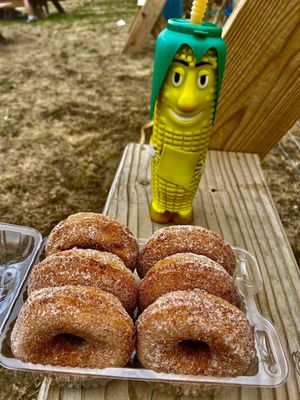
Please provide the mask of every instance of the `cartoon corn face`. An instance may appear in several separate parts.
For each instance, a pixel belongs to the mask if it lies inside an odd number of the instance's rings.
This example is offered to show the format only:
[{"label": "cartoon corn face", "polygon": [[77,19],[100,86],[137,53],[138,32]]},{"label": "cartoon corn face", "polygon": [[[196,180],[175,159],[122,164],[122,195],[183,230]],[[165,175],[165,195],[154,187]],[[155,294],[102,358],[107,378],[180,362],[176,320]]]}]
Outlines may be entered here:
[{"label": "cartoon corn face", "polygon": [[[152,190],[152,200],[150,212],[151,219],[162,224],[171,221],[180,224],[187,224],[191,222],[192,216],[192,204],[203,171],[209,142],[211,128],[213,124],[216,106],[225,60],[225,46],[223,41],[220,37],[220,28],[208,24],[194,25],[181,20],[169,20],[167,30],[174,44],[172,49],[168,48],[168,54],[161,52],[161,57],[157,57],[157,51],[161,51],[166,45],[166,32],[162,33],[162,47],[158,38],[154,68],[151,108],[150,115],[154,108],[153,131],[150,141],[153,148],[151,164]],[[158,71],[165,76],[156,78],[154,73]],[[155,64],[160,66],[155,70]],[[212,38],[208,37],[207,30]]]}]

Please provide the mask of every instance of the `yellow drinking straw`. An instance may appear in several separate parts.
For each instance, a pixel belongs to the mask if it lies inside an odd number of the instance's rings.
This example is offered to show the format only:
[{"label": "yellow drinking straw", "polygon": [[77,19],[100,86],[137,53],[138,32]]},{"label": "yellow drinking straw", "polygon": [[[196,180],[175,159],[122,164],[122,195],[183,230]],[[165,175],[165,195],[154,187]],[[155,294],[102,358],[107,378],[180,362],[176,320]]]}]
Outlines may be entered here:
[{"label": "yellow drinking straw", "polygon": [[202,21],[204,17],[205,12],[207,5],[207,0],[194,0],[192,5],[191,12],[191,16],[190,20],[192,24],[200,24]]}]

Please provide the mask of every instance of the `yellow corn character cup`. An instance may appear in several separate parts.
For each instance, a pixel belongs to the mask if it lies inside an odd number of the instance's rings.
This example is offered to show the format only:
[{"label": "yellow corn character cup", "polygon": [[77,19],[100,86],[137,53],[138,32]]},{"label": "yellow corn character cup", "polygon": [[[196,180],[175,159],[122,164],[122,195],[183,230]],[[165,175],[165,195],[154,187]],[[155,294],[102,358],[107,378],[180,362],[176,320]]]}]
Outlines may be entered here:
[{"label": "yellow corn character cup", "polygon": [[214,118],[217,98],[219,90],[218,81],[219,77],[218,52],[215,47],[209,47],[199,60],[195,55],[192,47],[185,43],[177,50],[166,73],[158,94],[154,109],[153,132],[150,140],[153,150],[151,165],[152,191],[152,199],[150,215],[155,222],[164,223],[171,221],[178,224],[189,224],[192,219],[192,204],[203,170],[209,143],[210,133]]}]

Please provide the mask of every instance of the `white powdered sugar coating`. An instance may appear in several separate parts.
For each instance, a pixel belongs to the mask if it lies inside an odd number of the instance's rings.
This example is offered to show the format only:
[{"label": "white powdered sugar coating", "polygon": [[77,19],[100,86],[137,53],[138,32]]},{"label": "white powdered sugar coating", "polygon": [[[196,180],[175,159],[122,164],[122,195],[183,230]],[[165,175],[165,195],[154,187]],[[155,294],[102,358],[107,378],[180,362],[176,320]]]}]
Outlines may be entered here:
[{"label": "white powdered sugar coating", "polygon": [[122,367],[127,363],[134,348],[135,336],[135,329],[131,319],[115,296],[96,288],[75,286],[63,286],[65,287],[47,288],[36,291],[31,294],[22,308],[11,335],[11,346],[13,354],[18,358],[26,362],[67,366],[76,366],[96,368],[115,367]]},{"label": "white powdered sugar coating", "polygon": [[[29,297],[22,310],[12,333],[12,351],[17,358],[35,363],[103,368],[109,366],[125,366],[134,347],[135,333],[132,321],[127,313],[132,314],[136,307],[138,290],[132,272],[138,261],[138,249],[136,240],[128,229],[112,218],[97,213],[79,213],[70,216],[55,227],[49,236],[46,249],[47,258],[33,268],[29,281]],[[136,323],[138,336],[137,354],[143,366],[157,371],[177,373],[223,376],[237,376],[245,373],[256,356],[252,329],[244,314],[229,302],[239,307],[240,299],[232,275],[235,265],[234,253],[218,234],[201,227],[180,225],[160,229],[147,241],[140,255],[139,276],[145,276],[141,283],[139,304],[142,312]],[[79,342],[67,336],[82,337]]]},{"label": "white powdered sugar coating", "polygon": [[137,301],[137,289],[134,275],[125,265],[119,257],[111,253],[88,249],[78,249],[74,249],[56,253],[47,257],[33,268],[28,281],[28,289],[29,293],[45,287],[52,287],[68,285],[73,285],[94,286],[114,294],[121,302],[130,315],[133,313],[136,307]]},{"label": "white powdered sugar coating", "polygon": [[160,260],[175,253],[193,253],[206,256],[217,262],[224,267],[229,274],[232,276],[235,268],[235,256],[230,246],[217,234],[205,228],[198,226],[178,225],[161,228],[153,234],[146,243],[140,253],[138,272],[140,277],[144,277],[149,268],[150,268]]},{"label": "white powdered sugar coating", "polygon": [[[255,357],[255,350],[253,330],[245,316],[240,310],[223,299],[209,294],[205,291],[198,289],[187,291],[179,291],[167,293],[155,301],[141,314],[136,323],[138,336],[137,351],[138,358],[144,367],[153,369],[157,371],[190,374],[199,374],[219,376],[235,376],[244,374],[249,368]],[[201,343],[199,348],[192,346]]]},{"label": "white powdered sugar coating", "polygon": [[71,215],[65,220],[56,225],[49,235],[45,251],[47,256],[57,252],[70,249],[75,247],[80,248],[87,248],[110,252],[118,255],[129,269],[134,270],[138,261],[138,246],[135,238],[128,228],[112,218],[104,215],[95,213],[83,212]]},{"label": "white powdered sugar coating", "polygon": [[191,290],[196,288],[203,289],[216,296],[219,296],[240,308],[241,306],[241,301],[238,290],[234,280],[221,265],[205,256],[191,253],[178,253],[167,257],[159,261],[147,272],[146,276],[142,279],[139,290],[139,307],[141,311],[143,310],[159,297],[168,292],[179,290]]}]

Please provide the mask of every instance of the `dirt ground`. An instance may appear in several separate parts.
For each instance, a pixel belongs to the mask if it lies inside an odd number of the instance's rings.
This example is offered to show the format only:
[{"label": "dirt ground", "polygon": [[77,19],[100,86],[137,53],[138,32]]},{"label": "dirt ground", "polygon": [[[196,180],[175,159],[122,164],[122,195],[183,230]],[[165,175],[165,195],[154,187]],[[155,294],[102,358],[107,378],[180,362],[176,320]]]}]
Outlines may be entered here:
[{"label": "dirt ground", "polygon": [[[82,211],[101,212],[122,152],[127,143],[139,141],[141,127],[148,121],[149,102],[154,44],[152,38],[140,53],[133,55],[120,55],[128,34],[128,28],[136,9],[136,0],[69,0],[63,3],[67,13],[59,16],[50,8],[51,14],[46,20],[28,25],[25,19],[0,22],[0,157],[0,220],[7,222],[34,227],[46,235],[58,221],[75,212]],[[300,261],[300,211],[299,194],[300,170],[299,155],[300,127],[296,125],[262,162],[265,175],[296,257]],[[40,380],[30,375],[0,370],[0,400],[17,399],[36,399]],[[127,23],[121,27],[116,23],[122,19]]]}]

